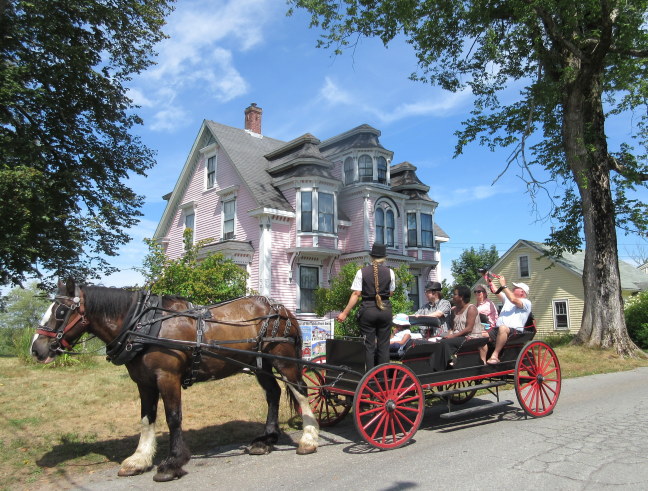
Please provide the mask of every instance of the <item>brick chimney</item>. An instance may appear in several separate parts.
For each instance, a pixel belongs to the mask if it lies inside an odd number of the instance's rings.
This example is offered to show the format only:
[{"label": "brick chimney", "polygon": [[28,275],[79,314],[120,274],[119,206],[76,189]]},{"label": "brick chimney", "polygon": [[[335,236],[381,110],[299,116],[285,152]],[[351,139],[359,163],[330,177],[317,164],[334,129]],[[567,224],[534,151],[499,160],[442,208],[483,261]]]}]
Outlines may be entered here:
[{"label": "brick chimney", "polygon": [[245,129],[258,134],[261,134],[261,128],[262,108],[257,107],[256,103],[251,103],[251,105],[245,109]]}]

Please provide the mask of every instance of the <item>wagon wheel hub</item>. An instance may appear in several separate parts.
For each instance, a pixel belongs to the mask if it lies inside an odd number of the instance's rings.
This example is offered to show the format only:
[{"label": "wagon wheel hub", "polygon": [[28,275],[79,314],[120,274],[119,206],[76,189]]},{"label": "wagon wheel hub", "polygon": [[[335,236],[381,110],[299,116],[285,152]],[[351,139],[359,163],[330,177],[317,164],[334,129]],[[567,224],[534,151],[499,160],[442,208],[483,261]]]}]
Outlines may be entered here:
[{"label": "wagon wheel hub", "polygon": [[544,381],[544,376],[542,374],[538,374],[536,377],[537,382],[539,383],[543,383]]},{"label": "wagon wheel hub", "polygon": [[385,410],[390,413],[395,411],[396,409],[396,404],[394,400],[390,399],[386,402],[385,406]]}]

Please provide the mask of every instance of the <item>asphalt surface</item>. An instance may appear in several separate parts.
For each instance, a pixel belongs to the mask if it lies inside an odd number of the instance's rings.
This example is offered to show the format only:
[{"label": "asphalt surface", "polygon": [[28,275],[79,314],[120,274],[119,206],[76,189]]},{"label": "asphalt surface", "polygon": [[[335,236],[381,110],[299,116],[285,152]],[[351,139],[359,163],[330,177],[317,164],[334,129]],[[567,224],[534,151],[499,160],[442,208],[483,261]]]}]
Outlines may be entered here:
[{"label": "asphalt surface", "polygon": [[[428,408],[421,427],[409,444],[397,450],[379,451],[358,438],[351,414],[337,426],[321,432],[319,452],[306,456],[295,455],[295,450],[299,432],[284,436],[274,452],[265,456],[245,455],[244,446],[220,447],[205,455],[195,455],[185,468],[189,473],[181,479],[168,483],[155,483],[152,479],[154,471],[130,478],[117,478],[118,468],[62,483],[59,487],[98,491],[135,490],[235,489],[240,490],[275,489],[298,490],[306,489],[335,490],[481,489],[514,490],[526,489],[577,490],[648,490],[648,367],[636,370],[564,380],[560,398],[553,414],[543,418],[527,418],[519,407],[514,392],[501,393],[501,398],[513,399],[516,403],[506,410],[452,422],[440,419],[441,407]],[[167,449],[160,448],[157,460]]]}]

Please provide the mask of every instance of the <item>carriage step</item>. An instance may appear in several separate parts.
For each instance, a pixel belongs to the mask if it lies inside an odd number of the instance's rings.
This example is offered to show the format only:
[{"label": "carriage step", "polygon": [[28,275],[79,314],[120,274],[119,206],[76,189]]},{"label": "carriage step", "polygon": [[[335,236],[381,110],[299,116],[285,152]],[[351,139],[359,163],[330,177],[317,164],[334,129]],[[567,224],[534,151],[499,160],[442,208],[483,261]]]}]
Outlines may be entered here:
[{"label": "carriage step", "polygon": [[442,397],[454,395],[473,391],[482,389],[486,389],[505,385],[509,382],[503,381],[496,381],[494,382],[465,387],[460,389],[454,389],[442,391],[434,392],[434,396],[438,397]]},{"label": "carriage step", "polygon": [[514,402],[510,400],[501,400],[503,401],[494,402],[487,404],[445,413],[440,414],[441,419],[450,419],[459,417],[488,411],[498,407],[508,406],[514,404]]}]

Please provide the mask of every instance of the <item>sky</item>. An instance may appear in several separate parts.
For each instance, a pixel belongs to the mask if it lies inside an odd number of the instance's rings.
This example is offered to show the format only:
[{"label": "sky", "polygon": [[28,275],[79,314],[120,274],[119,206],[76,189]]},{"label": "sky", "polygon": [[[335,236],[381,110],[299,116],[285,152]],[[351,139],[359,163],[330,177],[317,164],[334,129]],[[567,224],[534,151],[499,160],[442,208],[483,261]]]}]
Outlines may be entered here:
[{"label": "sky", "polygon": [[[439,203],[434,220],[451,238],[441,249],[441,275],[451,281],[450,265],[466,248],[495,245],[501,256],[519,239],[544,241],[553,226],[546,218],[548,204],[542,196],[534,206],[514,165],[502,177],[511,149],[491,151],[474,143],[453,159],[457,132],[473,107],[470,93],[451,93],[407,78],[417,68],[413,49],[402,40],[385,47],[376,39],[362,39],[353,50],[336,57],[331,51],[315,47],[320,31],[309,28],[310,16],[302,10],[287,18],[284,0],[180,0],[167,21],[165,31],[170,37],[157,46],[157,65],[133,79],[129,91],[145,124],[135,130],[146,145],[157,153],[157,164],[146,177],[134,176],[126,183],[145,198],[142,221],[129,232],[134,240],[119,249],[119,255],[109,261],[121,271],[101,280],[107,286],[143,285],[143,278],[134,268],[140,268],[148,249],[142,239],[152,237],[167,203],[161,197],[172,191],[204,118],[241,129],[244,124],[244,109],[253,102],[263,109],[262,134],[287,142],[308,132],[323,140],[366,123],[381,131],[380,143],[394,154],[392,164],[408,161],[417,167],[418,177],[430,187],[429,196]],[[618,236],[620,258],[631,262],[637,251],[648,251],[648,242],[639,236]],[[607,124],[609,138],[622,138],[631,132],[630,118],[621,118]],[[504,97],[514,100],[521,86],[509,87]],[[648,202],[648,195],[644,192],[640,199]]]}]

